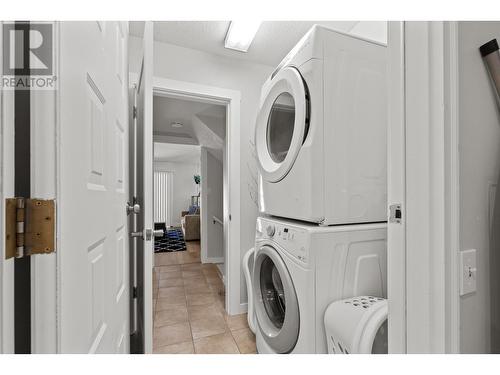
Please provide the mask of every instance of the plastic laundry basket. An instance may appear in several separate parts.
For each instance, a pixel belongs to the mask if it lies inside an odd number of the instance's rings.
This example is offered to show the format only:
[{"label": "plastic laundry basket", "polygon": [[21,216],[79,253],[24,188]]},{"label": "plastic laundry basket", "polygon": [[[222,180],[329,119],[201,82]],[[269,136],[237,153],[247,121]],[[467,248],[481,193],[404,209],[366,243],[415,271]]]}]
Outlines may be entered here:
[{"label": "plastic laundry basket", "polygon": [[387,317],[388,313],[387,300],[382,298],[370,296],[360,296],[334,302],[329,305],[325,312],[324,319],[328,350],[329,354],[383,354],[388,352],[387,347]]}]

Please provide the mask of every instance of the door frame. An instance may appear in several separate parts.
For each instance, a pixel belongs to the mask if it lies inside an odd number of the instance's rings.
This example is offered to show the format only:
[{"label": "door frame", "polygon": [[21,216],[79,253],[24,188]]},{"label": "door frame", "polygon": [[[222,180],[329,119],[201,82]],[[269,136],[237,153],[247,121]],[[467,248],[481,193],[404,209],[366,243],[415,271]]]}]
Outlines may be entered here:
[{"label": "door frame", "polygon": [[[0,354],[14,354],[14,259],[5,259],[4,233],[5,223],[5,208],[4,206],[5,198],[11,198],[14,194],[14,176],[13,172],[14,154],[13,143],[14,145],[14,129],[15,125],[14,118],[14,90],[0,90],[0,236],[2,245],[0,248]],[[2,66],[3,62],[3,45],[0,49],[0,72],[3,72]],[[0,22],[0,45],[3,44],[3,22]]]},{"label": "door frame", "polygon": [[[58,113],[60,106],[59,82],[56,80],[56,89],[52,91],[32,90],[30,95],[31,103],[31,193],[33,197],[45,199],[56,199],[56,210],[58,194],[60,190],[58,175],[59,171],[60,149],[59,135],[61,126]],[[60,310],[57,297],[58,285],[60,278],[59,270],[57,266],[60,262],[60,235],[56,235],[56,252],[54,253],[31,257],[31,354],[39,354],[60,353],[58,345],[60,328],[56,318]],[[59,77],[60,57],[60,22],[54,22],[53,33],[54,62],[53,63],[54,75]],[[60,233],[59,223],[56,219],[56,233]]]},{"label": "door frame", "polygon": [[406,197],[405,160],[405,107],[404,100],[405,96],[404,31],[404,22],[388,22],[388,99],[389,104],[388,115],[388,205],[401,203],[402,211],[402,219],[400,223],[388,223],[388,312],[388,347],[389,353],[406,353],[406,327],[407,323],[406,312],[406,224],[405,211]]},{"label": "door frame", "polygon": [[460,336],[459,273],[458,251],[459,241],[458,90],[458,34],[456,22],[389,22],[388,34],[389,70],[389,97],[388,204],[401,203],[403,211],[401,224],[390,223],[388,230],[389,351],[393,353],[458,353]]},{"label": "door frame", "polygon": [[[30,162],[31,168],[31,196],[44,199],[56,199],[58,190],[56,179],[58,167],[56,158],[59,153],[58,133],[60,124],[57,114],[59,100],[58,81],[56,81],[56,90],[30,90],[30,106],[31,158]],[[58,352],[57,341],[59,329],[56,319],[58,313],[57,294],[58,271],[56,266],[59,252],[56,253],[32,256],[30,260],[31,266],[31,354]],[[14,290],[13,286],[14,258],[5,262],[3,250],[0,255],[0,282],[1,286],[0,291],[0,353],[14,353]],[[14,91],[0,90],[0,97],[1,107],[2,143],[5,137],[14,138]],[[54,60],[53,65],[54,75],[59,76],[59,22],[54,22],[53,33]],[[2,180],[7,181],[11,178],[13,184],[13,169],[9,172],[4,168],[8,153],[13,153],[13,149],[6,149],[0,144],[2,166],[1,170]],[[5,198],[13,196],[13,191],[9,194],[5,193],[5,181],[1,190],[2,195],[0,204],[2,221],[0,233],[3,233],[4,211],[3,203]],[[57,236],[57,249],[59,246],[59,236]],[[13,124],[7,128],[6,123]]]},{"label": "door frame", "polygon": [[446,269],[445,279],[446,305],[445,309],[446,323],[446,338],[445,345],[447,353],[460,354],[460,259],[460,185],[459,130],[460,126],[459,119],[459,40],[458,21],[446,21],[444,25],[444,113],[445,131],[444,135],[445,151],[445,217],[446,223],[445,228],[445,245]]},{"label": "door frame", "polygon": [[153,95],[182,99],[189,98],[208,103],[217,104],[222,104],[226,106],[226,137],[225,141],[226,149],[224,164],[224,191],[223,195],[224,205],[224,245],[226,292],[226,310],[229,315],[234,315],[246,312],[246,304],[240,302],[241,265],[240,242],[240,144],[240,107],[241,95],[239,91],[164,78],[153,77]]}]

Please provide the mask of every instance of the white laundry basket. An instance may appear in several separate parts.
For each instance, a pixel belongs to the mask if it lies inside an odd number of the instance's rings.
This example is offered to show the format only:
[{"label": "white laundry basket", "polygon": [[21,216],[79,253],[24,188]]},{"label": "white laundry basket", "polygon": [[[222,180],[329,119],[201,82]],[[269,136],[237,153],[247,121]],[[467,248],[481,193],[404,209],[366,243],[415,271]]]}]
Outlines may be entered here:
[{"label": "white laundry basket", "polygon": [[370,296],[360,296],[334,302],[329,305],[325,312],[324,319],[328,350],[329,354],[382,354],[387,353],[387,319],[388,313],[387,300],[382,298]]}]

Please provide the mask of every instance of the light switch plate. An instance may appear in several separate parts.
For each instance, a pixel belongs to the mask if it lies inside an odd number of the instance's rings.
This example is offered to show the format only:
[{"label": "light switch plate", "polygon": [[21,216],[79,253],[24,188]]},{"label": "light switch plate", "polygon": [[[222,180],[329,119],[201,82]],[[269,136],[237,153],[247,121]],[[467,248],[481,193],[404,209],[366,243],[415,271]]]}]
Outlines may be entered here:
[{"label": "light switch plate", "polygon": [[469,250],[460,251],[460,295],[462,296],[476,291],[477,270],[476,265],[476,249],[471,249]]}]

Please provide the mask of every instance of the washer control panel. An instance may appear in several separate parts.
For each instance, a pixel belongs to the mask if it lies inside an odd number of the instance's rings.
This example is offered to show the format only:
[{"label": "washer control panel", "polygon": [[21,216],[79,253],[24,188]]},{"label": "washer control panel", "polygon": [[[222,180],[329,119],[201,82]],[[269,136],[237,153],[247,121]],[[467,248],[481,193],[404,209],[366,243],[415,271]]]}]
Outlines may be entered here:
[{"label": "washer control panel", "polygon": [[260,223],[256,225],[261,228],[259,237],[269,239],[279,244],[285,251],[298,260],[304,263],[309,263],[309,238],[306,230],[283,223],[270,222],[270,221],[259,219]]}]

